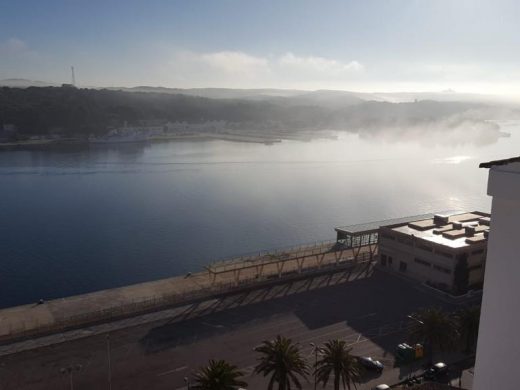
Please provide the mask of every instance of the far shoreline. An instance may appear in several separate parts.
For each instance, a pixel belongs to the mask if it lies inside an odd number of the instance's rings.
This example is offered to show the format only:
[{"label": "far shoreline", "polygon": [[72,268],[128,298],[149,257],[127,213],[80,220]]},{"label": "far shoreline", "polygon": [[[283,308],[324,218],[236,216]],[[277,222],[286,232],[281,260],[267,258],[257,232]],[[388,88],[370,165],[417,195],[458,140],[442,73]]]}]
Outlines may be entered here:
[{"label": "far shoreline", "polygon": [[84,138],[71,138],[49,139],[27,140],[0,143],[0,151],[39,150],[48,150],[57,147],[102,147],[126,145],[132,145],[178,141],[206,141],[217,140],[244,143],[254,143],[267,145],[271,145],[289,140],[294,141],[310,142],[314,139],[322,138],[331,139],[337,139],[337,136],[333,136],[329,134],[303,133],[273,133],[265,136],[227,133],[193,133],[189,134],[162,135],[152,136],[145,140],[137,142],[90,142]]}]

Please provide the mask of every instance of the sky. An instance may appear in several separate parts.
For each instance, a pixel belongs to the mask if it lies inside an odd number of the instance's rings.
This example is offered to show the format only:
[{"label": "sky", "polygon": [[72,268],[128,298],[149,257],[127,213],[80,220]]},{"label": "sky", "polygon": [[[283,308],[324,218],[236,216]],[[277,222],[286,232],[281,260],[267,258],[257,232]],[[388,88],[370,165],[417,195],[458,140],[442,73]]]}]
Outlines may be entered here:
[{"label": "sky", "polygon": [[450,90],[491,94],[520,95],[520,2],[515,0],[355,0],[256,0],[188,0],[184,1],[148,0],[0,0],[0,79],[21,78],[59,83],[70,82],[70,66],[74,65],[78,86],[136,86],[143,85],[185,88],[200,87],[318,89],[333,89],[378,92]]}]

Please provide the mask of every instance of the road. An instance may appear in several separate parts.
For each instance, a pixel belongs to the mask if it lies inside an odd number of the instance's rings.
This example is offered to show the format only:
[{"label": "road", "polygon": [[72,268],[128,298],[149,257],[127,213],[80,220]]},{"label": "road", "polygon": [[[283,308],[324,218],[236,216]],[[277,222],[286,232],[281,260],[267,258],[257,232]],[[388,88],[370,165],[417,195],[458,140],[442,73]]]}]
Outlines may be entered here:
[{"label": "road", "polygon": [[[75,340],[0,357],[0,388],[32,390],[49,389],[70,389],[70,378],[67,368],[71,368],[73,390],[90,389],[109,389],[109,380],[113,389],[185,389],[184,378],[211,359],[225,359],[243,369],[250,389],[265,389],[267,380],[251,373],[258,357],[253,348],[265,340],[271,339],[279,334],[289,337],[300,344],[303,352],[311,364],[314,359],[310,342],[319,344],[334,338],[344,339],[352,346],[354,354],[369,355],[381,360],[387,367],[381,377],[367,377],[360,388],[365,389],[384,381],[393,382],[409,374],[408,369],[393,368],[393,351],[397,343],[406,339],[407,315],[422,307],[439,306],[452,311],[455,306],[402,280],[381,272],[364,268],[260,289],[182,307],[177,310],[176,315],[128,328],[111,330],[108,343],[106,332]],[[305,388],[314,388],[309,381]]]}]

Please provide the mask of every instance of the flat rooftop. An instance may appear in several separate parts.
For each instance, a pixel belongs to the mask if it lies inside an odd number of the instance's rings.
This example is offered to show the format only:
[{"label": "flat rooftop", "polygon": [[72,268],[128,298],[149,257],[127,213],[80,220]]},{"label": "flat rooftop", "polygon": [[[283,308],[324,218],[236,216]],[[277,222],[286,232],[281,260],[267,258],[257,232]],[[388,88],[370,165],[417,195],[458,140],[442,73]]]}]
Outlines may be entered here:
[{"label": "flat rooftop", "polygon": [[[377,232],[381,226],[390,226],[402,224],[420,220],[428,219],[432,219],[436,213],[428,213],[424,214],[397,218],[364,223],[344,226],[338,227],[334,227],[335,231],[353,235],[364,233]],[[460,213],[460,211],[449,210],[451,211],[445,211],[439,213],[445,215],[450,215]]]},{"label": "flat rooftop", "polygon": [[388,226],[392,230],[409,236],[413,236],[433,243],[442,245],[451,248],[458,248],[467,247],[487,241],[487,236],[490,226],[490,214],[477,211],[447,215],[437,214],[430,218],[421,219],[402,224],[398,226]]}]

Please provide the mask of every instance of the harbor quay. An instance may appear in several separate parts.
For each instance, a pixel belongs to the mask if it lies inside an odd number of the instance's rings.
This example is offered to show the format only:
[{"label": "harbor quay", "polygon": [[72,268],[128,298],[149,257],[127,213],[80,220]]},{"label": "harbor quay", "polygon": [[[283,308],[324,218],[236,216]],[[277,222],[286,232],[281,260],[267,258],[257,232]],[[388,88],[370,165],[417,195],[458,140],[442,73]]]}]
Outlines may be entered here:
[{"label": "harbor quay", "polygon": [[[224,359],[239,367],[251,389],[266,388],[266,379],[254,373],[257,362],[256,345],[279,335],[289,337],[301,346],[303,355],[310,365],[315,357],[312,345],[320,345],[332,339],[344,340],[355,356],[371,356],[384,363],[385,369],[380,375],[364,377],[359,390],[368,390],[381,383],[396,384],[422,371],[419,365],[402,366],[395,365],[395,346],[406,341],[411,323],[410,314],[425,307],[437,307],[452,312],[468,305],[479,304],[481,296],[471,293],[460,296],[452,296],[424,282],[425,272],[414,272],[415,256],[431,262],[431,279],[442,273],[434,267],[446,251],[444,239],[459,251],[471,253],[466,260],[469,269],[486,254],[473,254],[485,241],[489,216],[476,212],[430,214],[335,228],[338,237],[334,240],[257,253],[215,262],[196,273],[0,310],[0,388],[34,390],[66,388],[74,381],[74,388],[167,389],[186,390],[195,371],[212,359]],[[466,357],[458,354],[443,354],[439,358],[451,365]],[[439,244],[425,257],[424,245],[433,240]],[[405,229],[413,229],[414,238],[411,242],[399,241],[407,236]],[[461,367],[453,371],[453,381],[462,376]],[[458,265],[461,257],[453,255],[450,261]],[[302,387],[308,390],[314,388],[311,380]],[[409,264],[405,270],[401,262]]]},{"label": "harbor quay", "polygon": [[223,295],[293,279],[299,279],[322,273],[341,270],[354,264],[370,263],[377,257],[377,243],[348,247],[335,241],[324,241],[271,251],[267,251],[216,262],[207,266],[200,272],[79,295],[7,308],[0,310],[0,343],[7,344],[12,342],[80,328],[90,325],[122,319]]},{"label": "harbor quay", "polygon": [[[482,279],[490,221],[489,214],[476,211],[472,212],[452,212],[434,213],[335,228],[337,235],[336,240],[318,242],[227,259],[210,264],[202,271],[179,276],[63,298],[23,305],[0,310],[0,343],[4,344],[131,317],[221,296],[289,281],[314,277],[320,274],[333,273],[359,265],[377,263],[380,268],[405,278],[413,279],[449,294],[455,292],[466,293],[474,286],[478,287]],[[461,285],[454,276],[463,267],[467,273],[467,285]]]}]

